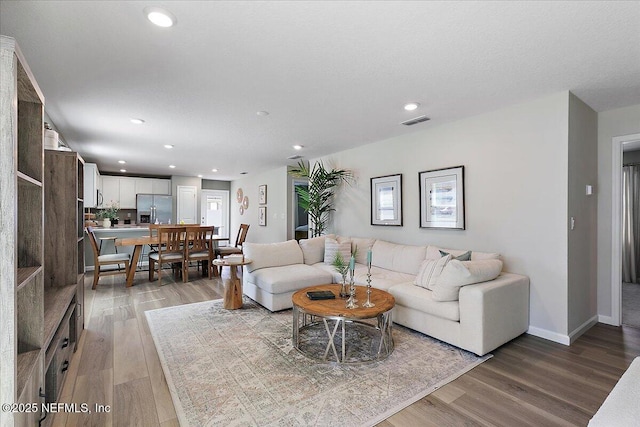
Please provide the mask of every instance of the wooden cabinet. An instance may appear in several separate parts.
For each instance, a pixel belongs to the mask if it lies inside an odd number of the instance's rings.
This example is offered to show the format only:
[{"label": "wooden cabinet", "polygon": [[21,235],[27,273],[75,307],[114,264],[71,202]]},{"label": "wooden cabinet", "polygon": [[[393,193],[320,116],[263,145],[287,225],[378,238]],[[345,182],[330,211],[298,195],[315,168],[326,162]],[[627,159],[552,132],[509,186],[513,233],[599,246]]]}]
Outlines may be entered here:
[{"label": "wooden cabinet", "polygon": [[135,178],[135,186],[136,194],[153,194],[153,179],[143,178]]},{"label": "wooden cabinet", "polygon": [[45,150],[44,167],[44,200],[45,204],[44,249],[44,332],[43,347],[45,351],[44,369],[45,375],[45,398],[47,402],[56,402],[64,380],[68,366],[75,350],[84,326],[83,316],[84,296],[84,229],[83,225],[84,169],[84,162],[77,153]]},{"label": "wooden cabinet", "polygon": [[85,208],[94,208],[102,206],[102,198],[100,174],[96,164],[90,163],[85,163],[84,168],[84,194],[83,196]]},{"label": "wooden cabinet", "polygon": [[[2,219],[0,230],[0,241],[3,245],[0,251],[0,336],[0,403],[32,402],[40,404],[39,392],[42,387],[44,299],[43,292],[44,269],[43,264],[43,118],[44,98],[14,39],[0,35],[0,134],[0,215]],[[0,426],[33,425],[41,414],[14,414],[10,412],[0,411]]]},{"label": "wooden cabinet", "polygon": [[160,195],[172,195],[171,188],[171,179],[152,179],[152,193]]},{"label": "wooden cabinet", "polygon": [[103,199],[103,207],[110,204],[114,202],[120,204],[120,177],[110,176],[104,176],[104,174],[101,178],[102,189]]},{"label": "wooden cabinet", "polygon": [[119,180],[119,184],[120,206],[121,209],[136,209],[136,178],[122,177]]}]

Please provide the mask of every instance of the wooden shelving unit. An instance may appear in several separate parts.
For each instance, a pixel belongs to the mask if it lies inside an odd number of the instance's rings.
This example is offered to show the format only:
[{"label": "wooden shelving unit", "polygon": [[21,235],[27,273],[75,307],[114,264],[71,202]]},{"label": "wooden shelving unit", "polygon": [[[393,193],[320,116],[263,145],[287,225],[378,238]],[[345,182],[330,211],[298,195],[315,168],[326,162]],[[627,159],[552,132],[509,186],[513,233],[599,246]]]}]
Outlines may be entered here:
[{"label": "wooden shelving unit", "polygon": [[[7,242],[0,253],[0,323],[2,330],[0,337],[0,378],[0,403],[28,403],[41,402],[39,391],[43,386],[43,328],[44,314],[43,191],[43,124],[44,98],[14,39],[0,35],[0,120],[0,213],[3,223],[0,229],[0,241]],[[37,425],[40,413],[14,413],[2,411],[0,415],[0,426]]]},{"label": "wooden shelving unit", "polygon": [[[83,325],[83,317],[80,312],[84,297],[84,242],[83,193],[84,161],[76,152],[45,150],[44,161],[44,197],[45,205],[44,250],[44,315],[43,326],[44,332],[43,347],[45,351],[44,367],[46,388],[45,393],[47,402],[56,402],[66,375],[66,369],[76,348]],[[45,424],[52,422],[50,418]]]}]

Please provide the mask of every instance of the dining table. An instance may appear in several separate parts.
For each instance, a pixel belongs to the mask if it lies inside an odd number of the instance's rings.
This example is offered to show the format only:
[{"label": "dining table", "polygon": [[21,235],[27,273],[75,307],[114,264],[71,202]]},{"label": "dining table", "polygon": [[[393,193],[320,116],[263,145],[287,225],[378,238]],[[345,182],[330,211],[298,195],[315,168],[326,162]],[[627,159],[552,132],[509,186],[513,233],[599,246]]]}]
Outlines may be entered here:
[{"label": "dining table", "polygon": [[[159,244],[159,239],[157,235],[155,236],[148,235],[146,236],[142,236],[126,238],[119,238],[115,239],[115,246],[133,246],[134,248],[131,261],[129,265],[129,269],[126,273],[126,287],[132,287],[137,266],[143,246],[148,245],[155,245]],[[230,238],[217,235],[212,235],[211,239],[214,245],[214,251],[219,241],[228,241]]]}]

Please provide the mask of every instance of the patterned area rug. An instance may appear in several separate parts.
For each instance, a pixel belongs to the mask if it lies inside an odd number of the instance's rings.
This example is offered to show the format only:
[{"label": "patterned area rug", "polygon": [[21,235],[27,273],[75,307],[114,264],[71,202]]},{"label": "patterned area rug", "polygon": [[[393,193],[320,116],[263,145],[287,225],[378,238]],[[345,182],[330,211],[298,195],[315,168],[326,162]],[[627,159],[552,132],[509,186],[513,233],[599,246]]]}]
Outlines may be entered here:
[{"label": "patterned area rug", "polygon": [[381,421],[454,379],[491,357],[480,357],[405,328],[395,325],[393,332],[395,351],[385,360],[362,365],[340,365],[312,361],[292,347],[292,310],[272,313],[245,297],[244,309],[230,311],[223,309],[221,300],[211,301],[147,311],[146,315],[178,416],[181,426],[371,426]]}]

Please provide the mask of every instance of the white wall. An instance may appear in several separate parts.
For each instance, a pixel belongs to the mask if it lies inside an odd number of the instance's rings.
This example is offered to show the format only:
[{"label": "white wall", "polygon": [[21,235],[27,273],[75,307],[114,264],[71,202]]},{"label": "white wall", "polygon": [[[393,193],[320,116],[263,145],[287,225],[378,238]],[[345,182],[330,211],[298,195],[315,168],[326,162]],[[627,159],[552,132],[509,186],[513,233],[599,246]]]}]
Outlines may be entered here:
[{"label": "white wall", "polygon": [[[233,240],[241,223],[246,223],[250,225],[247,237],[247,242],[267,243],[287,240],[287,195],[287,167],[282,167],[254,176],[250,175],[246,177],[232,182],[230,194],[230,236]],[[262,206],[267,206],[267,226],[258,226],[258,186],[267,184],[267,204]],[[244,195],[249,196],[249,207],[241,216],[239,212],[239,204],[236,199],[237,188],[242,188]]]},{"label": "white wall", "polygon": [[597,321],[597,195],[586,196],[586,185],[596,186],[597,178],[597,113],[571,93],[569,100],[569,138],[568,145],[569,155],[568,172],[569,181],[568,216],[575,218],[575,228],[568,231],[568,332],[573,341]]},{"label": "white wall", "polygon": [[612,141],[612,137],[640,133],[640,104],[632,106],[603,112],[598,114],[598,184],[597,188],[598,198],[598,248],[597,252],[598,274],[598,311],[601,321],[612,321],[606,317],[612,316],[611,297],[612,290],[611,285],[611,248],[612,240],[611,236],[612,222]]},{"label": "white wall", "polygon": [[[505,270],[528,275],[531,281],[531,302],[530,333],[565,343],[568,331],[567,272],[568,128],[569,92],[562,92],[533,101],[456,122],[334,154],[324,159],[326,163],[353,170],[357,178],[356,184],[339,192],[331,230],[343,235],[375,237],[395,242],[420,245],[434,244],[446,247],[499,252],[504,256]],[[466,231],[419,229],[418,172],[458,165],[465,165]],[[403,227],[370,226],[370,178],[397,173],[403,173]]]}]

